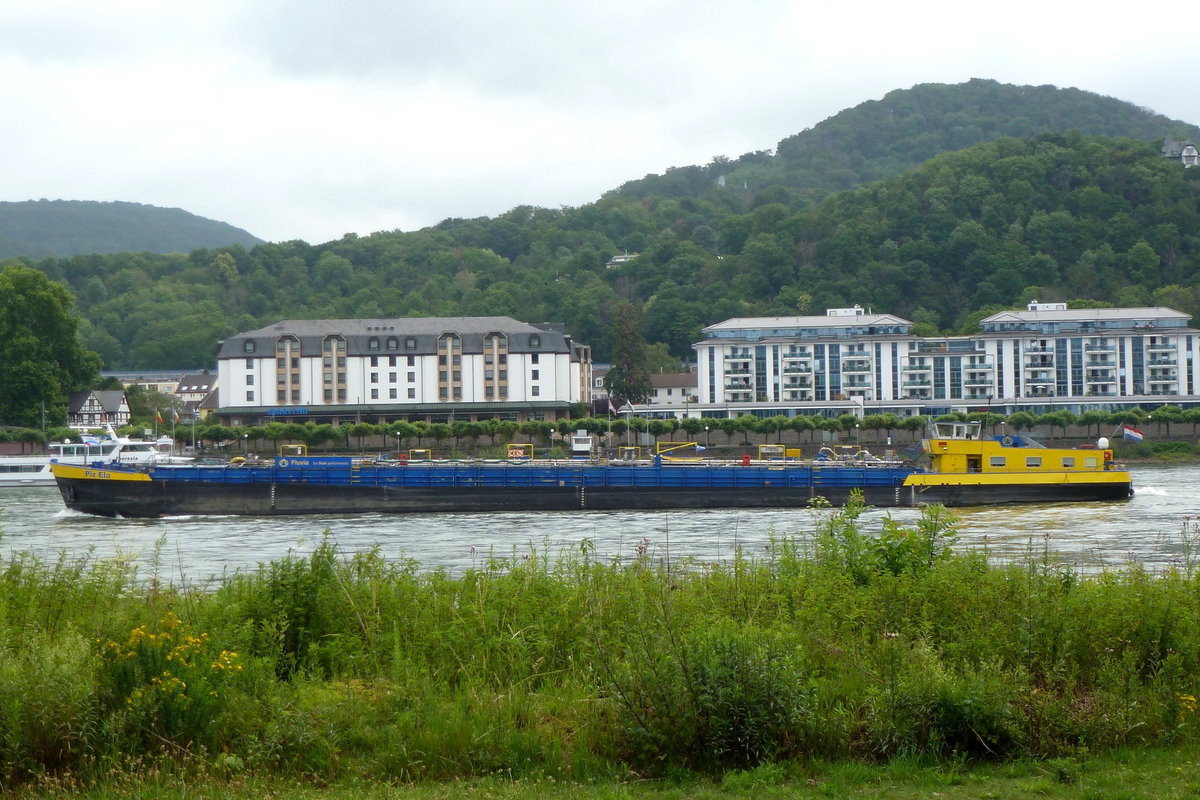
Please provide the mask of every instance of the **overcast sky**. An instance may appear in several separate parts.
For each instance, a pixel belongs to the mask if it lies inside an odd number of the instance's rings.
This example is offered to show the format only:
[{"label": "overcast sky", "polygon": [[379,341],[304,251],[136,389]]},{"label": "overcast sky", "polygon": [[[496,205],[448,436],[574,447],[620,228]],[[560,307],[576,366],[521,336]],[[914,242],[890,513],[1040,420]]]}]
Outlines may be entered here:
[{"label": "overcast sky", "polygon": [[1192,89],[1198,40],[1187,14],[1175,19],[1153,6],[1014,2],[1000,4],[787,2],[783,0],[342,0],[13,0],[0,5],[1,200],[58,199],[136,202],[178,208],[239,227],[266,240],[326,242],[348,233],[417,229],[448,217],[496,216],[520,204],[552,207],[585,205],[623,182],[667,169],[768,148],[846,108],[922,82],[959,83],[978,76],[1008,83],[1075,87],[1132,102],[1175,119],[1200,124],[1200,94]]}]

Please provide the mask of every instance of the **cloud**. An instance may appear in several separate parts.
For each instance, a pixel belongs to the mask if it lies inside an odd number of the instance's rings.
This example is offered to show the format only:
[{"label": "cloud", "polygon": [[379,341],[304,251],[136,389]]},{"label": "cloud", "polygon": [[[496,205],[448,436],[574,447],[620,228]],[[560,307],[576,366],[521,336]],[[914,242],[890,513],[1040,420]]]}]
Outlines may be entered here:
[{"label": "cloud", "polygon": [[1111,16],[1026,2],[986,8],[947,3],[822,5],[773,0],[736,4],[711,0],[612,0],[608,3],[460,0],[431,3],[294,0],[183,2],[50,0],[0,8],[0,98],[9,114],[0,142],[6,161],[4,199],[55,198],[133,201],[179,208],[236,225],[267,239],[325,241],[349,232],[417,228],[450,216],[496,215],[516,205],[579,205],[646,173],[766,148],[850,106],[920,82],[958,83],[973,77],[1077,87],[1125,99],[1190,122],[1200,117],[1195,97],[1182,89],[1193,49],[1186,29],[1147,15]]}]

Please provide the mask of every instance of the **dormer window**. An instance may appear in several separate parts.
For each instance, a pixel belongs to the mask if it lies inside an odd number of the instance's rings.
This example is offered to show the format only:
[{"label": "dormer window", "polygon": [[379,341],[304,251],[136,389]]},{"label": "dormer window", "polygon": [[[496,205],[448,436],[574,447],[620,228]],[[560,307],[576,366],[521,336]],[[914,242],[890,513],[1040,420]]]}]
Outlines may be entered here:
[{"label": "dormer window", "polygon": [[540,348],[540,335],[531,335],[529,339],[529,344],[530,348],[535,349]]},{"label": "dormer window", "polygon": [[244,343],[244,353],[252,353],[256,352],[256,344],[254,340],[246,340]]},{"label": "dormer window", "polygon": [[368,343],[368,347],[369,351],[378,351],[380,348],[380,340],[376,337],[371,337]]}]

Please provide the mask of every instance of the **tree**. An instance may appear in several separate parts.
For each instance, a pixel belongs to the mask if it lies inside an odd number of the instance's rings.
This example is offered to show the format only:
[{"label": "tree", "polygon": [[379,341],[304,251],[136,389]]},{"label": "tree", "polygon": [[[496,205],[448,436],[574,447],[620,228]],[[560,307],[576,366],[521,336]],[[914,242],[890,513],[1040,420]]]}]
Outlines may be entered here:
[{"label": "tree", "polygon": [[65,407],[71,392],[85,389],[97,380],[100,366],[99,356],[83,347],[78,338],[79,321],[72,312],[74,299],[63,284],[52,281],[40,272],[21,265],[10,265],[0,272],[0,423],[42,428],[44,408],[48,422],[60,425],[65,419]]},{"label": "tree", "polygon": [[640,314],[637,307],[624,300],[614,308],[613,331],[614,339],[612,363],[604,379],[604,387],[610,396],[621,402],[644,403],[648,401],[652,390],[649,375],[646,369],[646,344],[642,336]]}]

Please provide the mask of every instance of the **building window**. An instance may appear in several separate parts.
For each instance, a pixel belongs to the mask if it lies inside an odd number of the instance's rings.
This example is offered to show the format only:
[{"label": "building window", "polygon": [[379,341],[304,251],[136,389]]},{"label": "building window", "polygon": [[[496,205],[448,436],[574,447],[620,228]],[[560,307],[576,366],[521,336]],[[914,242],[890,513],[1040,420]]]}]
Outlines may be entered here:
[{"label": "building window", "polygon": [[346,390],[341,388],[337,389],[337,398],[339,402],[346,402]]},{"label": "building window", "polygon": [[415,374],[414,372],[410,372],[408,373],[407,374],[407,379],[409,383],[415,382]]},{"label": "building window", "polygon": [[415,366],[415,356],[406,356],[406,366],[411,367]]},{"label": "building window", "polygon": [[388,366],[393,367],[397,366],[397,356],[389,356]]},{"label": "building window", "polygon": [[246,340],[243,345],[243,349],[245,353],[252,353],[256,352],[256,343],[252,340]]},{"label": "building window", "polygon": [[407,391],[407,395],[408,399],[415,399],[416,395],[415,394],[415,388],[410,387]]},{"label": "building window", "polygon": [[287,398],[286,390],[278,390],[277,395],[277,399],[280,404],[286,403],[286,396]]},{"label": "building window", "polygon": [[387,340],[387,350],[392,351],[398,350],[398,340],[394,337],[389,337]]},{"label": "building window", "polygon": [[531,371],[531,380],[539,380],[540,371],[536,369]]},{"label": "building window", "polygon": [[536,335],[531,335],[529,339],[529,344],[530,348],[540,348],[540,336]]},{"label": "building window", "polygon": [[531,386],[531,396],[535,397],[540,396],[540,387],[536,386]]},{"label": "building window", "polygon": [[379,383],[379,374],[374,372],[370,373],[370,383]]},{"label": "building window", "polygon": [[376,388],[372,388],[370,391],[370,398],[374,400],[379,399],[379,390]]},{"label": "building window", "polygon": [[389,399],[393,400],[398,399],[398,390],[393,387],[389,389]]},{"label": "building window", "polygon": [[325,372],[323,377],[326,384],[331,384],[333,379],[333,374],[330,372]]},{"label": "building window", "polygon": [[255,381],[255,376],[252,374],[246,376],[246,386],[250,386],[254,385]]},{"label": "building window", "polygon": [[277,368],[286,368],[286,358],[281,357],[277,359]]},{"label": "building window", "polygon": [[254,358],[246,358],[246,369],[253,369],[254,365]]},{"label": "building window", "polygon": [[397,372],[389,372],[389,383],[395,383],[397,380]]},{"label": "building window", "polygon": [[405,350],[416,350],[416,342],[415,338],[411,337],[405,337]]},{"label": "building window", "polygon": [[255,398],[253,389],[246,392],[246,400],[252,402]]},{"label": "building window", "polygon": [[370,356],[370,367],[379,367],[379,356]]},{"label": "building window", "polygon": [[294,402],[299,402],[300,398],[300,390],[294,389],[291,394],[292,400]]},{"label": "building window", "polygon": [[324,389],[324,400],[327,402],[332,402],[333,396],[333,389]]},{"label": "building window", "polygon": [[378,351],[380,348],[380,340],[376,337],[371,337],[368,342],[368,347],[369,351]]}]

